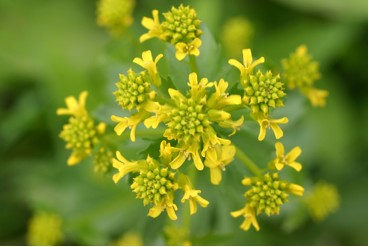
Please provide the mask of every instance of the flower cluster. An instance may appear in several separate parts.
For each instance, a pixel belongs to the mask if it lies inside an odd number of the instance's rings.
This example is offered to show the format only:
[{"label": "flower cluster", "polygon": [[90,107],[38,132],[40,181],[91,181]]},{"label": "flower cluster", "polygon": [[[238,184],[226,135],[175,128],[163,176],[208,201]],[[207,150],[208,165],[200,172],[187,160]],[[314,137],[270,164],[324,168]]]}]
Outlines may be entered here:
[{"label": "flower cluster", "polygon": [[160,23],[159,16],[159,10],[152,10],[153,19],[145,17],[142,20],[142,25],[149,30],[148,33],[144,34],[140,37],[140,43],[152,38],[157,38],[175,45],[176,49],[176,58],[179,60],[183,60],[188,55],[200,56],[199,48],[202,44],[200,37],[202,33],[199,27],[201,21],[197,17],[196,11],[188,6],[183,6],[182,4],[177,8],[173,7],[170,11],[163,13],[164,21]]},{"label": "flower cluster", "polygon": [[108,28],[111,34],[115,35],[119,35],[123,33],[128,26],[130,26],[133,21],[132,15],[135,4],[135,0],[99,0],[97,7],[97,25]]},{"label": "flower cluster", "polygon": [[188,200],[190,207],[190,213],[193,214],[197,212],[197,203],[203,207],[207,207],[208,202],[199,195],[202,191],[193,189],[192,185],[188,177],[184,174],[170,168],[169,162],[173,159],[170,151],[172,148],[170,144],[163,140],[160,146],[160,161],[154,159],[148,155],[146,160],[128,161],[118,150],[116,154],[117,158],[113,160],[113,167],[119,170],[113,177],[114,182],[118,183],[120,179],[129,173],[139,173],[133,180],[131,188],[136,194],[138,198],[143,199],[143,204],[145,205],[149,204],[153,206],[149,211],[148,215],[154,218],[157,217],[165,210],[172,221],[177,219],[176,211],[179,209],[174,202],[175,191],[182,190],[184,194],[181,201],[183,203]]},{"label": "flower cluster", "polygon": [[98,142],[100,138],[105,132],[106,124],[102,123],[95,125],[93,118],[89,115],[85,107],[87,95],[88,95],[87,91],[83,91],[80,95],[78,100],[72,96],[67,97],[65,101],[68,108],[60,108],[56,111],[58,115],[70,115],[69,122],[63,126],[63,129],[60,134],[60,138],[66,142],[66,149],[72,149],[72,153],[67,162],[68,165],[73,165],[77,164],[82,160],[91,155],[93,149]]},{"label": "flower cluster", "polygon": [[42,246],[43,245],[59,245],[63,238],[62,228],[62,220],[58,215],[44,212],[39,212],[32,217],[28,225],[27,242],[30,245]]},{"label": "flower cluster", "polygon": [[246,199],[246,203],[244,207],[237,211],[231,212],[232,217],[237,217],[242,216],[245,218],[243,223],[241,225],[241,229],[248,231],[252,225],[258,232],[260,228],[256,216],[264,212],[267,216],[279,214],[281,206],[288,201],[289,194],[293,194],[298,196],[302,196],[304,192],[304,188],[299,185],[282,180],[280,180],[279,171],[282,170],[285,165],[287,165],[299,171],[302,169],[301,164],[295,161],[301,152],[300,148],[296,147],[287,154],[285,156],[283,144],[277,142],[276,147],[276,158],[270,162],[270,166],[271,170],[275,170],[271,173],[267,172],[262,176],[253,177],[251,178],[247,177],[242,180],[242,185],[252,187],[243,195]]},{"label": "flower cluster", "polygon": [[299,88],[302,93],[310,100],[311,104],[315,107],[323,107],[326,103],[326,99],[328,95],[328,91],[315,88],[314,84],[316,80],[320,79],[319,66],[318,62],[314,61],[308,51],[306,45],[302,45],[297,48],[295,53],[292,53],[288,59],[283,59],[282,64],[284,69],[284,73],[283,75],[287,83],[289,89]]},{"label": "flower cluster", "polygon": [[244,90],[244,94],[242,100],[245,105],[251,110],[251,117],[255,119],[259,123],[260,129],[258,138],[261,142],[265,137],[267,128],[271,128],[277,140],[283,136],[283,132],[278,124],[285,124],[289,120],[285,117],[278,119],[270,119],[270,113],[271,109],[283,106],[283,99],[285,95],[284,88],[284,83],[280,81],[280,74],[274,75],[270,70],[263,74],[259,69],[256,74],[253,71],[257,65],[264,63],[265,60],[263,56],[255,61],[253,61],[252,53],[250,49],[243,49],[243,63],[240,62],[234,59],[230,59],[229,63],[240,70],[240,83]]},{"label": "flower cluster", "polygon": [[[151,144],[150,150],[155,149],[159,151],[146,153],[144,157],[130,159],[118,150],[118,145],[113,141],[107,142],[108,135],[103,137],[106,127],[104,123],[96,125],[93,119],[88,113],[85,107],[87,92],[82,92],[78,100],[71,96],[66,99],[67,109],[57,109],[58,115],[70,115],[69,123],[64,126],[60,136],[67,144],[67,148],[72,150],[72,154],[68,160],[70,166],[93,154],[94,171],[104,173],[109,172],[111,165],[118,171],[111,177],[116,184],[129,173],[130,188],[137,198],[142,200],[144,206],[150,206],[148,216],[155,218],[165,211],[171,220],[176,220],[179,203],[188,203],[189,214],[193,216],[198,210],[198,206],[206,208],[210,203],[200,195],[202,191],[195,188],[195,173],[201,173],[206,167],[209,171],[211,184],[220,185],[225,170],[236,157],[256,176],[243,178],[242,184],[250,188],[244,195],[246,202],[242,209],[231,213],[233,217],[243,216],[245,219],[240,228],[247,230],[252,226],[259,231],[257,216],[263,213],[269,216],[279,214],[282,205],[288,202],[290,193],[301,197],[305,191],[303,187],[280,178],[282,171],[287,166],[299,172],[303,166],[296,161],[302,152],[299,146],[286,153],[282,142],[275,143],[276,157],[262,170],[252,162],[240,147],[231,139],[241,128],[247,113],[260,126],[258,141],[264,140],[268,129],[272,129],[276,139],[280,139],[284,135],[280,125],[289,122],[287,117],[276,119],[271,117],[274,110],[285,105],[285,85],[280,75],[269,70],[253,70],[265,62],[264,57],[254,60],[250,49],[242,49],[243,62],[231,58],[228,62],[240,71],[240,80],[228,81],[222,78],[210,80],[199,72],[194,56],[200,56],[201,36],[200,24],[195,9],[181,5],[163,14],[164,20],[160,23],[158,10],[153,10],[153,19],[144,17],[141,24],[149,30],[139,38],[140,43],[152,38],[157,38],[176,47],[176,59],[183,60],[188,54],[191,73],[185,75],[187,80],[187,90],[180,91],[172,81],[185,78],[173,78],[159,70],[157,65],[164,56],[160,53],[155,57],[150,50],[144,51],[141,57],[134,58],[133,62],[142,68],[139,72],[129,68],[125,74],[120,74],[113,94],[122,114],[111,115],[111,119],[114,123],[115,138],[126,138],[123,134],[127,129],[131,141],[152,133],[159,135],[158,144]],[[291,84],[295,67],[286,78],[290,86],[312,89],[312,81],[316,79],[315,65],[309,65],[307,74],[304,78]],[[188,244],[188,229],[184,229],[177,243]],[[312,63],[304,50],[300,49],[298,53],[307,64]],[[294,57],[291,61],[284,62],[291,68],[300,61]],[[171,234],[177,230],[167,230],[168,242],[173,242]],[[313,78],[310,82],[306,78]]]},{"label": "flower cluster", "polygon": [[319,181],[321,182],[316,183],[313,188],[311,192],[307,195],[304,201],[308,208],[310,214],[314,221],[319,222],[325,219],[328,215],[337,211],[339,207],[340,201],[340,197],[337,188],[332,184],[323,181]]}]

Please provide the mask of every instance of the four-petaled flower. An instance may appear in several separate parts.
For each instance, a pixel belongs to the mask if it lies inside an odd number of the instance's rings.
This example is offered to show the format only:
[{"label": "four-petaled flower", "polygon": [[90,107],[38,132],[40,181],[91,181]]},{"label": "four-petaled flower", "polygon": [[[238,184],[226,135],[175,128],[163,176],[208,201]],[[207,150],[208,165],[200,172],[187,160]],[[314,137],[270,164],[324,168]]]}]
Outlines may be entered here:
[{"label": "four-petaled flower", "polygon": [[184,59],[187,55],[191,55],[198,56],[200,55],[200,51],[199,48],[201,45],[202,44],[201,39],[197,38],[196,38],[188,44],[187,43],[181,42],[177,43],[175,47],[176,49],[176,58],[180,61]]},{"label": "four-petaled flower", "polygon": [[259,114],[257,118],[260,128],[258,139],[260,141],[264,140],[264,139],[266,135],[266,130],[267,128],[271,128],[272,129],[276,139],[280,139],[283,135],[283,132],[281,128],[278,124],[284,124],[288,123],[288,119],[289,118],[285,117],[278,119],[272,119],[268,117],[263,116],[263,114]]},{"label": "four-petaled flower", "polygon": [[65,101],[67,108],[58,108],[57,111],[57,115],[72,115],[77,117],[87,115],[87,112],[85,107],[86,103],[87,95],[88,97],[88,92],[86,91],[84,91],[80,93],[78,100],[74,97],[72,96],[67,97],[65,100]]},{"label": "four-petaled flower", "polygon": [[183,203],[187,200],[189,201],[190,209],[190,214],[192,215],[196,213],[197,211],[197,202],[201,207],[205,207],[204,208],[208,206],[209,202],[200,196],[201,190],[199,190],[193,189],[190,180],[186,175],[182,174],[180,174],[178,180],[181,187],[184,192],[184,196],[182,197],[181,202]]},{"label": "four-petaled flower", "polygon": [[207,153],[205,163],[204,161],[205,166],[210,168],[210,172],[211,182],[216,185],[217,185],[221,182],[222,176],[222,171],[225,170],[225,166],[229,165],[233,160],[236,152],[236,150],[235,146],[231,145],[216,145],[216,146],[208,150]]},{"label": "four-petaled flower", "polygon": [[302,151],[301,152],[301,148],[297,146],[298,147],[293,148],[289,153],[285,154],[285,152],[283,144],[279,142],[278,141],[275,145],[276,151],[276,158],[272,162],[277,170],[282,170],[286,165],[291,167],[295,169],[296,171],[300,171],[302,169],[302,165],[299,163],[295,161],[300,155]]},{"label": "four-petaled flower", "polygon": [[231,216],[235,218],[238,217],[243,216],[245,219],[241,225],[240,228],[244,230],[244,231],[248,231],[250,229],[251,225],[258,231],[260,230],[260,228],[256,218],[255,209],[247,204],[246,204],[244,208],[240,209],[241,210],[231,212]]},{"label": "four-petaled flower", "polygon": [[142,25],[149,30],[148,32],[140,36],[139,40],[141,43],[149,39],[156,37],[160,39],[162,39],[163,31],[160,22],[159,18],[159,14],[158,10],[153,10],[152,12],[153,18],[143,17],[142,21],[141,22]]},{"label": "four-petaled flower", "polygon": [[241,84],[245,82],[243,81],[246,80],[246,76],[251,74],[253,70],[256,66],[265,62],[265,61],[264,57],[262,57],[254,61],[253,61],[251,49],[244,49],[242,50],[243,56],[243,64],[242,64],[238,61],[234,59],[230,59],[228,62],[232,65],[239,69],[241,73]]},{"label": "four-petaled flower", "polygon": [[150,50],[146,51],[145,50],[142,54],[142,59],[140,58],[136,58],[132,61],[135,63],[139,65],[147,70],[150,78],[151,79],[151,83],[158,87],[161,85],[161,79],[157,69],[156,65],[158,62],[163,56],[163,54],[159,54],[153,61],[153,57],[152,54]]}]

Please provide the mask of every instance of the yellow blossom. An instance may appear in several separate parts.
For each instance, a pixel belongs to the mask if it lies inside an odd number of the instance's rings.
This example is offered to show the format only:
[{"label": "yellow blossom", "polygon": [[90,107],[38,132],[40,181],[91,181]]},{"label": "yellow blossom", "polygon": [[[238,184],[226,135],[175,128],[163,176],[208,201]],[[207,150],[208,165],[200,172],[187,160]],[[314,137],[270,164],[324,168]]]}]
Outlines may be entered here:
[{"label": "yellow blossom", "polygon": [[266,133],[267,128],[271,128],[272,129],[276,139],[280,139],[283,135],[283,131],[282,130],[278,124],[284,124],[288,123],[288,119],[289,118],[285,117],[278,119],[272,119],[268,117],[263,116],[263,114],[259,114],[257,118],[260,128],[258,139],[260,141],[264,140]]},{"label": "yellow blossom", "polygon": [[208,206],[209,202],[200,196],[201,190],[197,190],[192,188],[192,185],[189,179],[186,175],[182,174],[180,174],[178,180],[179,180],[179,184],[183,191],[184,191],[184,195],[181,200],[182,204],[183,203],[187,200],[189,201],[190,209],[190,214],[192,215],[196,213],[197,211],[197,202],[201,207],[205,207],[204,208]]},{"label": "yellow blossom", "polygon": [[322,90],[311,87],[308,87],[301,90],[307,97],[310,101],[313,107],[324,107],[326,104],[326,98],[327,98],[329,94],[327,90]]},{"label": "yellow blossom", "polygon": [[207,151],[206,159],[204,163],[206,167],[209,167],[210,169],[211,182],[217,186],[220,182],[222,178],[222,171],[224,171],[226,166],[230,164],[233,161],[236,150],[235,146],[231,145],[217,145]]},{"label": "yellow blossom", "polygon": [[87,112],[85,107],[86,103],[87,95],[88,97],[88,92],[86,91],[84,91],[80,93],[78,100],[74,97],[72,96],[67,97],[65,100],[65,101],[67,108],[58,108],[57,111],[57,115],[70,115],[78,117],[78,116],[82,116],[87,115]]},{"label": "yellow blossom", "polygon": [[157,64],[159,60],[163,57],[163,54],[159,54],[153,61],[153,57],[152,54],[150,50],[146,51],[145,50],[142,54],[142,59],[140,58],[135,58],[133,61],[133,62],[146,69],[148,72],[152,84],[158,87],[161,85],[161,79],[157,69],[156,63]]},{"label": "yellow blossom", "polygon": [[137,172],[144,167],[144,165],[142,161],[138,161],[130,162],[123,157],[119,151],[117,151],[116,154],[117,159],[113,158],[113,164],[112,164],[114,168],[118,169],[119,172],[113,175],[113,181],[116,183],[118,183],[120,179],[130,172]]},{"label": "yellow blossom", "polygon": [[139,123],[140,123],[146,119],[149,115],[149,113],[143,110],[144,111],[140,111],[133,115],[129,117],[121,117],[113,115],[111,116],[111,120],[118,123],[115,127],[114,130],[119,137],[123,132],[124,132],[126,128],[130,128],[131,129],[130,136],[131,141],[134,142],[136,139],[136,129]]},{"label": "yellow blossom", "polygon": [[159,16],[159,11],[157,10],[153,10],[152,12],[153,18],[143,17],[142,21],[141,22],[142,25],[149,30],[146,34],[140,35],[142,36],[138,39],[141,43],[149,39],[156,37],[160,39],[163,39],[162,34],[163,36],[163,31],[160,23]]},{"label": "yellow blossom", "polygon": [[254,61],[253,61],[251,49],[244,49],[242,50],[243,56],[243,64],[238,61],[234,59],[230,59],[228,62],[232,65],[239,69],[241,73],[241,83],[245,83],[244,80],[246,80],[246,76],[252,74],[253,69],[258,65],[264,63],[265,61],[264,57],[262,57]]},{"label": "yellow blossom", "polygon": [[247,231],[250,229],[251,225],[258,231],[260,230],[260,228],[256,218],[255,209],[247,204],[246,204],[244,208],[240,209],[241,210],[231,212],[232,217],[236,218],[237,217],[243,216],[245,218],[243,222],[240,227],[242,229],[245,231]]},{"label": "yellow blossom", "polygon": [[176,51],[176,56],[177,60],[181,61],[182,60],[188,55],[200,56],[200,52],[199,48],[201,45],[202,44],[201,39],[197,38],[190,42],[192,43],[187,44],[183,42],[179,42],[175,45]]},{"label": "yellow blossom", "polygon": [[222,109],[227,106],[234,105],[239,105],[242,103],[241,96],[239,95],[230,95],[226,92],[228,87],[228,82],[221,78],[219,82],[214,82],[214,85],[215,91],[210,97],[207,102],[207,105],[209,108]]},{"label": "yellow blossom", "polygon": [[285,152],[283,144],[279,142],[278,141],[275,145],[276,151],[276,159],[275,159],[271,162],[275,167],[278,170],[282,170],[286,165],[291,167],[295,169],[296,171],[300,171],[302,169],[302,165],[299,163],[295,161],[300,155],[302,151],[301,152],[301,148],[297,146],[298,147],[293,148],[289,153],[285,154]]}]

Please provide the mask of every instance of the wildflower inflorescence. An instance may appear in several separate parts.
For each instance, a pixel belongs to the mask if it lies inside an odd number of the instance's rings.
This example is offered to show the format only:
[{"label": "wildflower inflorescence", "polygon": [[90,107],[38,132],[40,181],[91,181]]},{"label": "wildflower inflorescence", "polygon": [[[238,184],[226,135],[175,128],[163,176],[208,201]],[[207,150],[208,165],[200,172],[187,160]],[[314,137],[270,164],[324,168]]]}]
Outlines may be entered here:
[{"label": "wildflower inflorescence", "polygon": [[[115,84],[117,89],[113,94],[123,116],[112,115],[111,120],[116,124],[114,128],[116,135],[125,138],[122,134],[128,129],[131,142],[143,136],[141,126],[147,129],[145,133],[155,133],[160,135],[160,146],[151,146],[159,151],[159,155],[149,152],[144,157],[129,160],[118,150],[113,156],[113,151],[118,149],[114,141],[107,143],[108,137],[105,133],[105,123],[95,124],[94,120],[85,107],[87,92],[82,92],[78,100],[71,96],[66,99],[67,109],[58,109],[58,115],[70,115],[69,123],[64,126],[60,136],[67,144],[67,148],[72,150],[72,154],[68,160],[70,166],[89,156],[93,156],[94,168],[95,172],[108,173],[111,166],[118,171],[112,177],[116,184],[129,173],[131,179],[126,179],[137,198],[142,200],[144,206],[150,206],[148,216],[155,218],[165,211],[171,220],[176,220],[179,203],[188,203],[190,216],[198,212],[198,206],[206,208],[210,202],[201,196],[202,190],[195,188],[195,174],[201,172],[205,168],[209,169],[211,184],[217,185],[221,184],[223,175],[236,157],[256,176],[243,178],[242,184],[250,188],[243,194],[246,200],[243,208],[230,214],[234,217],[244,216],[241,228],[247,231],[252,226],[257,230],[261,229],[256,217],[264,212],[268,217],[279,213],[282,207],[288,200],[290,193],[301,197],[305,191],[303,187],[280,178],[283,170],[288,166],[296,171],[301,171],[302,165],[296,161],[302,152],[299,146],[286,153],[281,142],[275,143],[276,157],[261,171],[233,141],[230,136],[239,133],[248,115],[259,125],[258,141],[264,141],[268,129],[272,130],[276,139],[283,138],[283,131],[280,125],[288,123],[288,117],[272,118],[274,110],[284,106],[286,95],[286,81],[289,88],[298,87],[313,98],[320,104],[322,99],[312,86],[314,80],[318,79],[317,65],[306,52],[305,48],[299,48],[296,55],[284,61],[285,72],[282,76],[270,70],[255,69],[266,61],[263,56],[255,60],[250,49],[242,49],[242,63],[232,58],[227,62],[239,70],[239,81],[220,79],[211,81],[200,72],[193,56],[200,56],[201,36],[200,21],[195,10],[187,6],[180,5],[163,14],[164,20],[160,21],[158,9],[152,11],[153,18],[144,17],[141,24],[149,30],[139,38],[140,43],[152,38],[157,38],[175,46],[177,59],[182,60],[189,54],[191,71],[187,76],[187,92],[182,92],[169,82],[180,79],[162,73],[157,65],[165,55],[161,54],[154,56],[150,50],[144,51],[141,57],[134,58],[132,62],[142,67],[141,71],[135,71],[131,68],[124,74],[119,74],[119,79]],[[189,243],[186,236],[181,243]],[[182,198],[177,199],[182,192]]]},{"label": "wildflower inflorescence", "polygon": [[288,59],[283,59],[282,63],[284,71],[283,77],[284,76],[287,83],[289,89],[293,89],[298,88],[310,101],[312,105],[316,107],[320,106],[321,107],[325,106],[326,102],[326,98],[328,95],[328,91],[324,90],[316,89],[314,86],[315,81],[321,78],[319,70],[319,66],[318,62],[314,61],[308,51],[306,45],[302,45],[297,48],[295,53],[292,53]]}]

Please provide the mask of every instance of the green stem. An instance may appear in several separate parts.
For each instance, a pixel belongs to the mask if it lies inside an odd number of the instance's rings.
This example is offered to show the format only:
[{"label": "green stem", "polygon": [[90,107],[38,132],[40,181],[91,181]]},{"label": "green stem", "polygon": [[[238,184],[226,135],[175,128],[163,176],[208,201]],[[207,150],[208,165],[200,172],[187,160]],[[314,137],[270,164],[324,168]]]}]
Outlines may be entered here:
[{"label": "green stem", "polygon": [[192,55],[189,55],[189,60],[190,64],[191,72],[196,72],[194,73],[199,74],[198,68],[197,64],[196,57]]},{"label": "green stem", "polygon": [[243,162],[246,167],[253,173],[257,176],[261,174],[261,171],[259,167],[244,153],[241,149],[236,146],[236,156],[239,160]]}]

